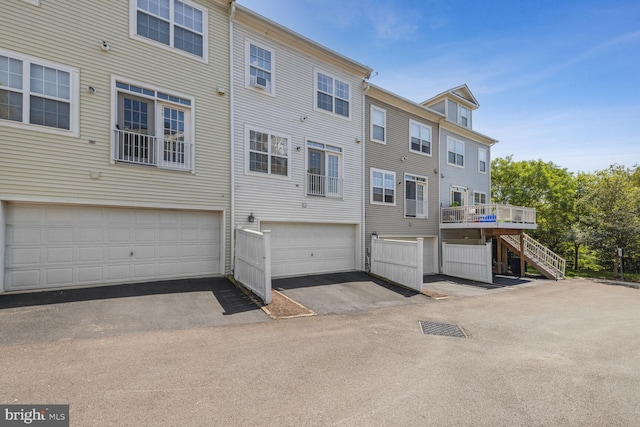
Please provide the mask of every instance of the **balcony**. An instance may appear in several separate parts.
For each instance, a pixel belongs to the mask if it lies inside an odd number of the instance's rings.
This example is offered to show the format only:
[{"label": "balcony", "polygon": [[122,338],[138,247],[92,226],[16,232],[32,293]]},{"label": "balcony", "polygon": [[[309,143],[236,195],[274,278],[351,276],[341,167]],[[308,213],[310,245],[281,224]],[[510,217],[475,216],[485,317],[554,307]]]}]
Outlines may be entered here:
[{"label": "balcony", "polygon": [[478,205],[455,207],[445,207],[441,208],[440,222],[440,229],[473,228],[497,228],[520,229],[536,229],[536,209],[509,205],[490,204]]},{"label": "balcony", "polygon": [[122,130],[114,130],[114,143],[113,160],[120,163],[127,163],[162,168],[191,171],[193,167],[192,163],[193,143],[189,142],[181,141],[179,135],[169,135],[164,137],[160,137]]},{"label": "balcony", "polygon": [[307,195],[331,198],[342,198],[343,194],[343,180],[337,177],[331,177],[323,175],[307,173]]}]

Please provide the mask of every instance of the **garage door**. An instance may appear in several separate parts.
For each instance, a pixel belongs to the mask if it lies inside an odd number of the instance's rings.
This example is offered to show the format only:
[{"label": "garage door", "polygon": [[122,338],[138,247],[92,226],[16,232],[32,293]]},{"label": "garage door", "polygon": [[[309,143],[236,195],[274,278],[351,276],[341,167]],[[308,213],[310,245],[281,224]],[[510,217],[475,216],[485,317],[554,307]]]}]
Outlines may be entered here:
[{"label": "garage door", "polygon": [[74,206],[57,206],[30,204],[9,204],[7,216],[5,290],[17,290],[89,285],[215,275],[220,274],[220,218],[218,213],[185,211]]},{"label": "garage door", "polygon": [[272,277],[292,276],[355,270],[356,244],[356,226],[340,224],[307,224],[285,223],[261,223],[261,230],[271,230],[272,268]]}]

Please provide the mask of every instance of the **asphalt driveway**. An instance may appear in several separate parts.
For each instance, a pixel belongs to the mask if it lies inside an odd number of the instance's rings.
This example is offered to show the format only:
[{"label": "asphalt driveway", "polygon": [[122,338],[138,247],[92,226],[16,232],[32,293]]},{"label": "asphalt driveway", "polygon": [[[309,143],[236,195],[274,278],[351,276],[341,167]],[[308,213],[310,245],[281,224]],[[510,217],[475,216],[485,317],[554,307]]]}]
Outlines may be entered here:
[{"label": "asphalt driveway", "polygon": [[0,345],[58,340],[62,339],[85,338],[131,334],[159,330],[183,329],[207,326],[216,326],[269,321],[269,317],[249,298],[225,278],[219,277],[130,284],[66,290],[4,295],[0,295]]},{"label": "asphalt driveway", "polygon": [[427,296],[408,289],[391,284],[373,277],[363,272],[347,272],[339,273],[305,276],[272,280],[272,288],[281,292],[290,298],[321,315],[332,314],[344,314],[386,307],[423,303],[427,303],[431,301]]}]

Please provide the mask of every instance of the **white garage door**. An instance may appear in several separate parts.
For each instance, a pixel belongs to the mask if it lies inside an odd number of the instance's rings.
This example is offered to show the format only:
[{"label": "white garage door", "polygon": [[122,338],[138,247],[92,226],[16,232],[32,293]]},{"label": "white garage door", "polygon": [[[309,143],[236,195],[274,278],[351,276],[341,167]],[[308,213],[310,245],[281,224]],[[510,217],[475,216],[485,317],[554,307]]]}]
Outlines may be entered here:
[{"label": "white garage door", "polygon": [[215,275],[220,274],[220,218],[218,213],[185,211],[76,206],[57,206],[30,204],[9,204],[7,216],[5,290],[17,290],[89,285]]},{"label": "white garage door", "polygon": [[272,277],[280,277],[355,270],[356,226],[340,224],[307,224],[285,223],[261,223],[261,230],[271,230],[272,270]]}]

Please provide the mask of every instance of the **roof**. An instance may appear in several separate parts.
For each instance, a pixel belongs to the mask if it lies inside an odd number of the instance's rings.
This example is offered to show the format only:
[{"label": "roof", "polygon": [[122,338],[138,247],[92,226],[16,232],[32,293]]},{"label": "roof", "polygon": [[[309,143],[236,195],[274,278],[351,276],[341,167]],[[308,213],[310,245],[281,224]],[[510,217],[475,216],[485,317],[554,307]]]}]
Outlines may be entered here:
[{"label": "roof", "polygon": [[446,98],[448,98],[460,103],[472,110],[476,109],[480,106],[477,100],[469,88],[465,83],[461,85],[445,91],[421,103],[423,106],[430,106],[435,104]]}]

